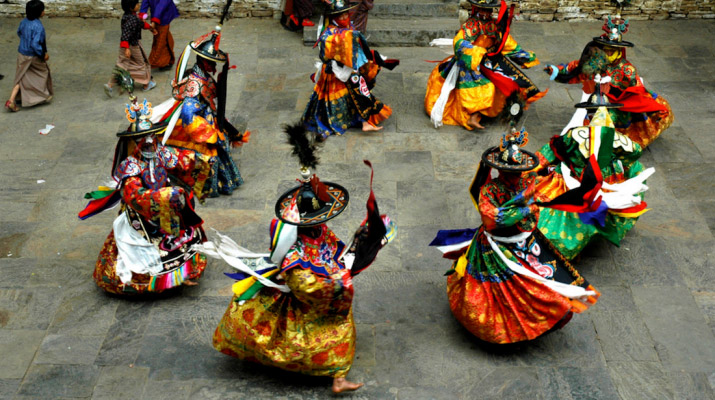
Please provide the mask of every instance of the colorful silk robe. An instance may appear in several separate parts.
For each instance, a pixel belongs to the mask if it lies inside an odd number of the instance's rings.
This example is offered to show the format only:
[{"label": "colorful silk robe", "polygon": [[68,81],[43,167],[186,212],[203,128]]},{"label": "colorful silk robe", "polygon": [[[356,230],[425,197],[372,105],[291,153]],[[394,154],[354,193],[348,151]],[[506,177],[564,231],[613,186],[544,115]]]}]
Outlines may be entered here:
[{"label": "colorful silk robe", "polygon": [[234,357],[309,375],[340,377],[346,376],[352,364],[355,350],[355,329],[352,312],[353,288],[350,273],[338,259],[345,246],[326,225],[319,225],[320,235],[315,239],[299,233],[297,241],[287,254],[282,265],[281,274],[291,291],[286,294],[274,288],[263,287],[253,298],[242,303],[234,297],[214,333],[213,344],[216,349]]},{"label": "colorful silk robe", "polygon": [[[302,117],[302,122],[308,130],[316,132],[326,139],[330,134],[341,135],[349,128],[359,126],[366,121],[374,126],[387,119],[392,113],[391,109],[376,98],[371,92],[380,68],[373,60],[373,55],[361,33],[351,28],[341,28],[330,23],[319,39],[320,58],[323,64],[316,75],[314,90]],[[339,67],[345,67],[352,70],[345,81],[338,78],[333,70],[333,61]]]},{"label": "colorful silk robe", "polygon": [[[508,184],[500,180],[493,180],[482,186],[477,204],[484,224],[478,229],[466,251],[457,257],[447,281],[447,291],[451,310],[456,319],[466,328],[481,340],[494,343],[511,343],[533,339],[568,322],[573,312],[580,313],[596,302],[597,295],[581,300],[570,299],[531,277],[517,273],[510,269],[502,257],[519,264],[544,278],[563,283],[594,290],[571,264],[535,229],[539,216],[539,208],[529,199],[541,197],[534,190],[535,175],[530,172],[524,174],[515,182]],[[511,244],[499,239],[523,234],[524,238]],[[492,235],[501,255],[491,245],[487,235]]]},{"label": "colorful silk robe", "polygon": [[[604,237],[617,246],[645,210],[633,211],[610,209],[606,217],[604,226],[584,223],[577,213],[546,208],[541,211],[538,228],[566,258],[572,259],[578,255],[590,241],[599,236]],[[562,136],[554,136],[548,144],[544,145],[537,154],[540,160],[539,170],[543,169],[549,172],[544,177],[540,177],[537,186],[539,192],[550,200],[560,195],[568,190],[564,181],[563,168],[568,168],[572,177],[579,178],[588,162],[589,152],[586,148],[589,137],[574,137],[575,132],[588,132],[587,129],[572,129]],[[629,138],[615,131],[610,160],[599,163],[603,181],[610,184],[621,183],[638,175],[645,170],[639,160],[642,153],[641,147]]]},{"label": "colorful silk robe", "polygon": [[122,282],[117,273],[118,251],[114,229],[108,236],[99,255],[94,273],[94,278],[99,287],[108,292],[118,294],[138,294],[150,292],[157,293],[181,285],[185,280],[199,278],[206,265],[206,257],[189,249],[193,244],[203,242],[205,236],[201,226],[202,221],[193,210],[191,191],[178,186],[171,186],[169,175],[180,177],[188,180],[198,170],[203,170],[204,177],[210,167],[195,159],[193,152],[162,147],[152,165],[141,158],[139,148],[135,149],[134,154],[121,162],[113,174],[119,183],[122,200],[120,212],[125,214],[132,229],[136,230],[145,240],[157,249],[161,257],[162,271],[154,274],[139,274],[133,273],[130,282]]},{"label": "colorful silk robe", "polygon": [[[634,65],[625,58],[625,49],[622,49],[623,56],[613,63],[606,66],[605,70],[601,75],[610,77],[611,81],[609,85],[610,89],[605,93],[611,103],[622,103],[624,107],[608,109],[617,130],[624,134],[644,148],[654,141],[660,134],[672,124],[674,118],[670,105],[663,97],[652,91],[647,90]],[[583,72],[580,67],[580,60],[575,60],[567,64],[558,65],[558,71],[555,80],[564,83],[581,83],[585,93],[593,93],[594,89],[593,76]]]},{"label": "colorful silk robe", "polygon": [[195,65],[188,77],[175,85],[172,92],[174,98],[178,101],[183,101],[180,112],[180,118],[166,145],[186,149],[190,149],[201,154],[211,157],[212,168],[205,192],[200,196],[201,200],[207,195],[214,198],[222,194],[230,194],[244,182],[239,170],[230,153],[230,144],[225,134],[219,127],[216,120],[216,84],[211,77]]},{"label": "colorful silk robe", "polygon": [[544,95],[511,61],[525,69],[540,64],[534,53],[522,49],[510,34],[507,38],[501,53],[488,58],[488,49],[499,42],[500,34],[495,21],[482,21],[471,16],[462,26],[453,41],[454,55],[447,58],[434,68],[429,78],[425,100],[425,111],[430,114],[440,95],[446,79],[453,68],[458,68],[458,73],[455,88],[451,91],[443,113],[442,122],[448,125],[460,125],[469,130],[475,129],[466,123],[471,115],[478,112],[487,117],[495,117],[501,112],[508,98],[515,90],[529,103],[536,101]]}]

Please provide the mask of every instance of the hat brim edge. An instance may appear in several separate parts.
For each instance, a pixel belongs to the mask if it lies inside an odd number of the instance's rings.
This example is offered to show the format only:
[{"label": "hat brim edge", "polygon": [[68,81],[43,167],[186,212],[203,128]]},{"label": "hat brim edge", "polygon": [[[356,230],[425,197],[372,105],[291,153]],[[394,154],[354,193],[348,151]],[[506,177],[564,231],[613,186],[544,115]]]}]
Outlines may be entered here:
[{"label": "hat brim edge", "polygon": [[486,150],[482,155],[482,161],[487,165],[498,170],[514,172],[525,172],[530,171],[537,168],[540,163],[538,157],[533,153],[529,151],[521,149],[520,151],[530,157],[534,161],[534,165],[530,166],[526,165],[516,166],[510,166],[498,165],[492,162],[487,159],[487,155],[491,154],[496,152],[499,148],[497,145]]}]

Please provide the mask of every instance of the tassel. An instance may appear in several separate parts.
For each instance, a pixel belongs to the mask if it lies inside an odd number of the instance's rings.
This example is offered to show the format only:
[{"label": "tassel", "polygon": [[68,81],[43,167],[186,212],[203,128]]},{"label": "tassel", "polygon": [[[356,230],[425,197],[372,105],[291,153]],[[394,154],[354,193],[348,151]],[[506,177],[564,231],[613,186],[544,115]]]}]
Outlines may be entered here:
[{"label": "tassel", "polygon": [[189,264],[192,262],[193,258],[191,260],[187,260],[182,266],[177,268],[172,271],[159,275],[151,277],[149,284],[150,291],[161,291],[177,287],[183,284],[183,282],[190,276],[190,269]]}]

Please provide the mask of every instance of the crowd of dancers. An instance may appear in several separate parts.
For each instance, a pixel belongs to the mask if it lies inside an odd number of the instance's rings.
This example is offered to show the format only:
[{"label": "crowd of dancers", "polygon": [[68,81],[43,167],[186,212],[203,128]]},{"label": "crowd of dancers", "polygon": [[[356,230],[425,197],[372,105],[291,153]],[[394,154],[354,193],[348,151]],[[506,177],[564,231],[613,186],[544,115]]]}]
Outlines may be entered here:
[{"label": "crowd of dancers", "polygon": [[[130,93],[125,112],[129,127],[119,133],[112,170],[113,183],[85,195],[90,201],[79,217],[83,219],[119,205],[119,212],[97,260],[93,279],[106,292],[123,295],[158,293],[184,285],[196,285],[211,257],[233,266],[233,296],[215,332],[212,343],[217,350],[240,359],[307,374],[331,377],[333,392],[359,389],[362,384],[346,380],[355,352],[356,335],[352,309],[354,294],[352,279],[367,268],[396,234],[396,222],[381,214],[371,188],[366,204],[366,216],[347,245],[325,224],[344,212],[350,199],[348,190],[336,182],[322,181],[311,171],[318,165],[321,143],[352,128],[376,131],[393,110],[372,94],[380,69],[397,67],[400,60],[388,59],[370,47],[364,35],[351,24],[350,15],[359,4],[345,0],[327,1],[317,44],[321,64],[312,77],[315,87],[300,121],[285,127],[286,137],[299,164],[300,183],[277,198],[268,254],[251,252],[218,231],[210,241],[195,205],[213,197],[232,194],[244,181],[230,152],[248,141],[250,133],[237,130],[225,116],[229,55],[220,48],[223,22],[230,7],[229,0],[217,28],[189,43],[176,61],[171,98],[157,106],[134,96],[135,73],[116,67],[111,86]],[[499,0],[471,0],[471,14],[451,42],[455,53],[434,67],[427,84],[424,107],[436,130],[443,123],[476,130],[499,118],[509,126],[499,143],[483,152],[469,192],[483,223],[477,228],[441,230],[432,242],[452,263],[447,272],[447,297],[455,319],[482,341],[503,344],[530,340],[565,326],[573,316],[595,305],[601,293],[577,271],[578,254],[597,236],[617,245],[646,210],[646,180],[655,171],[638,161],[643,149],[655,140],[674,120],[666,99],[646,89],[634,66],[626,59],[628,21],[617,16],[606,19],[602,33],[586,45],[578,61],[547,65],[544,70],[557,82],[583,84],[583,97],[568,125],[535,153],[525,150],[530,134],[514,124],[531,105],[546,95],[521,70],[540,64],[535,55],[519,46],[509,32],[514,8]]]}]

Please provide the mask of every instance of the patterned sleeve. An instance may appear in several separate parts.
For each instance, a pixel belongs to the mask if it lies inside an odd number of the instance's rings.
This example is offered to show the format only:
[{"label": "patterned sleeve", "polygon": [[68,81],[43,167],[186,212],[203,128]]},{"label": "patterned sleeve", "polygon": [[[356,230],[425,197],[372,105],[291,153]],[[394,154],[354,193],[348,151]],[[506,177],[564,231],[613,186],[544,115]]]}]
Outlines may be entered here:
[{"label": "patterned sleeve", "polygon": [[155,190],[144,187],[140,178],[135,176],[124,179],[121,191],[123,202],[135,211],[145,219],[153,222],[160,226],[161,230],[166,233],[176,236],[180,236],[180,216],[179,211],[184,207],[186,199],[185,200],[184,190],[178,187],[165,187]]},{"label": "patterned sleeve", "polygon": [[580,72],[579,64],[579,60],[575,60],[565,64],[561,64],[557,65],[558,71],[557,75],[555,79],[557,82],[573,84],[576,83],[588,82],[589,81],[584,74]]},{"label": "patterned sleeve", "polygon": [[641,83],[636,70],[635,66],[628,62],[623,68],[623,83],[625,83],[627,88],[628,87],[638,86],[642,84]]},{"label": "patterned sleeve", "polygon": [[532,213],[532,206],[537,207],[529,201],[530,197],[533,193],[533,186],[523,192],[516,195],[502,205],[498,203],[497,196],[498,186],[491,184],[487,184],[482,188],[479,201],[479,211],[482,216],[483,221],[490,221],[486,228],[502,228],[512,226],[516,224],[527,216]]},{"label": "patterned sleeve", "polygon": [[480,64],[484,55],[488,52],[486,49],[472,43],[467,39],[466,41],[464,29],[461,28],[453,40],[454,54],[458,62],[468,69],[474,70],[478,70]]},{"label": "patterned sleeve", "polygon": [[289,269],[285,273],[286,284],[290,287],[292,293],[298,300],[324,312],[335,312],[345,314],[349,312],[352,303],[353,293],[352,282],[348,270],[341,270],[340,272],[327,277],[320,276],[309,270],[298,267]]},{"label": "patterned sleeve", "polygon": [[540,63],[533,52],[525,50],[515,41],[511,35],[509,35],[501,53],[510,58],[510,59],[521,67],[527,69],[537,65]]},{"label": "patterned sleeve", "polygon": [[133,40],[135,27],[135,22],[136,18],[131,18],[134,17],[126,14],[122,16],[121,25],[121,36],[120,47],[125,48],[129,48],[130,44]]},{"label": "patterned sleeve", "polygon": [[[204,109],[198,96],[198,88],[197,95],[193,97],[185,97],[181,111],[181,116],[184,132],[188,134],[195,143],[216,143],[219,137],[219,130],[203,116]],[[188,85],[196,84],[195,81],[189,80]],[[187,90],[191,91],[193,89],[189,88]]]},{"label": "patterned sleeve", "polygon": [[537,174],[541,171],[556,163],[557,158],[552,149],[550,143],[546,143],[540,150],[535,153],[539,161],[539,165],[532,171]]}]

